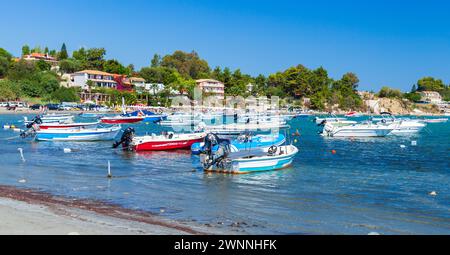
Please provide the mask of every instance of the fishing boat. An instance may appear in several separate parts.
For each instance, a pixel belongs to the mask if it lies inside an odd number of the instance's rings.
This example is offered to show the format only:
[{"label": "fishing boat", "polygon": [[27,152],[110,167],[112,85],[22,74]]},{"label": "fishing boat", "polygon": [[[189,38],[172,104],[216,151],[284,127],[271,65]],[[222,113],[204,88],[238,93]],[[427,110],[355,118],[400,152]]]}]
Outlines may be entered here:
[{"label": "fishing boat", "polygon": [[[237,138],[230,143],[230,148],[231,152],[235,152],[243,150],[254,149],[259,149],[268,148],[272,146],[279,146],[285,143],[286,140],[284,135],[279,134],[277,135],[257,135],[253,136],[249,135],[242,135]],[[204,142],[196,143],[192,144],[191,149],[193,155],[199,155],[204,148],[206,142],[202,141]],[[213,147],[213,151],[217,150],[218,146]]]},{"label": "fishing boat", "polygon": [[124,114],[123,116],[127,116],[131,117],[133,116],[135,117],[142,116],[144,117],[143,121],[146,122],[153,122],[155,123],[163,120],[167,118],[167,115],[161,114],[157,114],[153,112],[147,110],[143,110],[139,109],[139,110],[129,113]]},{"label": "fishing boat", "polygon": [[193,143],[199,142],[203,140],[206,135],[205,133],[190,133],[176,134],[172,132],[164,132],[160,135],[153,134],[149,135],[141,136],[135,136],[135,130],[132,128],[127,128],[122,135],[120,141],[114,143],[113,148],[117,148],[120,144],[125,149],[137,151],[160,151],[180,149],[189,149]]},{"label": "fishing boat", "polygon": [[119,116],[105,117],[104,117],[100,119],[102,123],[109,124],[118,124],[135,123],[143,121],[146,118],[143,116],[131,116],[117,115]]},{"label": "fishing boat", "polygon": [[[298,148],[292,145],[275,146],[271,146],[267,151],[263,149],[255,150],[247,150],[236,152],[231,152],[229,148],[229,143],[225,140],[217,140],[216,135],[214,134],[208,134],[205,140],[207,147],[204,151],[202,151],[200,159],[205,172],[214,172],[232,174],[242,174],[278,170],[285,168],[291,165],[295,156],[298,152]],[[213,150],[213,146],[219,146],[219,149]]]},{"label": "fishing boat", "polygon": [[[64,114],[46,114],[41,116],[39,115],[38,115],[34,118],[38,117],[41,119],[42,123],[68,123],[73,122],[74,115]],[[34,120],[28,120],[28,117],[25,116],[24,119],[24,123],[27,124],[34,122],[32,121]]]},{"label": "fishing boat", "polygon": [[67,123],[69,124],[61,123],[44,123],[39,125],[39,127],[41,130],[50,129],[65,129],[78,128],[85,127],[83,128],[95,126],[99,124],[101,122],[91,122],[89,123]]},{"label": "fishing boat", "polygon": [[347,126],[335,126],[329,123],[323,123],[323,129],[321,133],[322,136],[335,137],[382,137],[386,136],[391,133],[394,129],[394,127],[385,125],[373,124],[369,122],[368,123],[364,123]]},{"label": "fishing boat", "polygon": [[121,130],[121,126],[113,126],[107,128],[103,127],[97,128],[89,128],[67,129],[58,129],[36,130],[36,134],[35,139],[39,141],[98,141],[113,140]]}]

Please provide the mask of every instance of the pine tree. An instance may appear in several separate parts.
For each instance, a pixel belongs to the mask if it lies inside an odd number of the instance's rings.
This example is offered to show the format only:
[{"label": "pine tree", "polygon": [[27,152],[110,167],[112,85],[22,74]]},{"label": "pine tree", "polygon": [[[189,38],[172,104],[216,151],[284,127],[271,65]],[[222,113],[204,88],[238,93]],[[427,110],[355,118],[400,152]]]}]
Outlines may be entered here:
[{"label": "pine tree", "polygon": [[59,54],[59,60],[63,60],[68,58],[68,55],[65,43],[64,42],[61,48],[61,50]]}]

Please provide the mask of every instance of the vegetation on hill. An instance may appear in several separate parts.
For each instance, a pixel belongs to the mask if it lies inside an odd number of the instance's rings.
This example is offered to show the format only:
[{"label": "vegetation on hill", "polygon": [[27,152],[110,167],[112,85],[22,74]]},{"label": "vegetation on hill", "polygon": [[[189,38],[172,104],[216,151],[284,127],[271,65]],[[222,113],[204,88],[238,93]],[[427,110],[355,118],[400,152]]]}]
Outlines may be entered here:
[{"label": "vegetation on hill", "polygon": [[[225,94],[235,96],[277,96],[287,99],[283,101],[298,105],[303,104],[313,109],[324,110],[330,110],[337,108],[344,110],[356,110],[364,108],[363,101],[357,93],[359,79],[355,73],[349,72],[345,74],[338,80],[329,77],[327,70],[322,67],[310,69],[302,65],[293,66],[267,76],[261,75],[254,77],[248,74],[242,73],[240,69],[232,70],[227,67],[219,67],[211,68],[206,60],[202,59],[196,51],[188,52],[176,51],[172,54],[161,56],[155,53],[148,66],[136,70],[132,64],[127,66],[115,59],[106,59],[106,50],[102,48],[81,48],[69,54],[67,50],[66,44],[62,44],[60,51],[50,50],[46,46],[43,51],[39,46],[31,48],[27,45],[22,46],[22,54],[25,55],[36,52],[49,54],[59,60],[59,73],[72,73],[86,69],[91,69],[131,76],[138,76],[143,78],[149,83],[162,83],[167,87],[155,97],[142,90],[137,93],[121,92],[105,89],[96,89],[111,95],[113,103],[120,100],[121,96],[125,96],[128,102],[136,102],[139,95],[145,95],[151,103],[161,102],[174,91],[192,97],[196,79],[209,78],[219,80],[225,84]],[[4,79],[0,82],[0,100],[10,100],[21,96],[30,97],[38,97],[58,101],[68,101],[79,100],[77,89],[59,88],[60,77],[56,72],[51,70],[51,65],[44,61],[13,61],[12,55],[5,50],[0,48],[0,79]],[[450,100],[450,88],[444,84],[441,80],[430,77],[421,78],[409,93],[402,93],[400,90],[384,87],[376,94],[380,97],[393,98],[405,98],[412,101],[420,101],[420,96],[417,92],[428,90],[440,92],[445,100]],[[247,87],[251,83],[253,88],[250,92]]]}]

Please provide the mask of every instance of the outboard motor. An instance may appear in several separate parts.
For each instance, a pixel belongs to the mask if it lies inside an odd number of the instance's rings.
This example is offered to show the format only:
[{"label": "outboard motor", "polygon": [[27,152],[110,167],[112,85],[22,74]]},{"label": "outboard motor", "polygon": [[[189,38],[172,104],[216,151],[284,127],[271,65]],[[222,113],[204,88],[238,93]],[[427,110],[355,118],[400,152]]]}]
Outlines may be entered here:
[{"label": "outboard motor", "polygon": [[35,134],[38,129],[39,131],[39,125],[43,123],[43,122],[40,116],[38,115],[32,119],[30,123],[26,124],[26,128],[28,129],[20,133],[20,137],[25,138],[26,138]]},{"label": "outboard motor", "polygon": [[130,145],[134,137],[135,131],[135,129],[131,127],[127,127],[129,128],[125,129],[121,137],[120,141],[116,141],[113,145],[113,148],[117,148],[121,143],[124,150],[126,149],[131,150]]},{"label": "outboard motor", "polygon": [[[204,138],[204,145],[200,152],[201,158],[201,162],[203,165],[204,169],[209,169],[215,165],[221,168],[225,168],[226,159],[230,151],[230,141],[227,139],[220,139],[216,134],[210,133]],[[213,146],[219,146],[217,150],[213,152]]]}]

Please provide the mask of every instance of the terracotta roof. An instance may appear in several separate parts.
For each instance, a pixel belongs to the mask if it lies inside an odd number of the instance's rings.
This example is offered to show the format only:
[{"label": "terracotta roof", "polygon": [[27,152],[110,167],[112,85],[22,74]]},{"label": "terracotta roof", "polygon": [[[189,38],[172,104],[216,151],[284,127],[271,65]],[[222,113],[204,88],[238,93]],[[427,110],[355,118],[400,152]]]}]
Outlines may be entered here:
[{"label": "terracotta roof", "polygon": [[101,75],[108,76],[112,76],[114,75],[109,73],[96,70],[84,70],[82,71],[77,72],[74,74],[81,74],[86,73],[92,75]]}]

